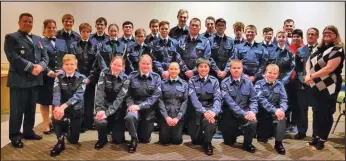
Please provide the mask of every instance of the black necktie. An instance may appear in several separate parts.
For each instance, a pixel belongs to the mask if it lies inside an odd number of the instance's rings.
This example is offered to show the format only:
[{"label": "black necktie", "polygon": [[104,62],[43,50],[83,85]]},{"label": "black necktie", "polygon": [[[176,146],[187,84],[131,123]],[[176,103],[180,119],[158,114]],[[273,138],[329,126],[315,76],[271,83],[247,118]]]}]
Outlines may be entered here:
[{"label": "black necktie", "polygon": [[239,86],[240,83],[239,80],[233,80],[233,84],[237,86]]},{"label": "black necktie", "polygon": [[57,38],[48,38],[49,41],[54,41],[55,43],[56,39]]},{"label": "black necktie", "polygon": [[272,86],[274,83],[267,82],[267,85]]},{"label": "black necktie", "polygon": [[192,38],[192,42],[195,43],[196,39],[194,38]]},{"label": "black necktie", "polygon": [[170,80],[170,83],[173,84],[177,81],[175,80]]},{"label": "black necktie", "polygon": [[66,37],[68,37],[70,34],[67,32],[63,32],[63,36]]},{"label": "black necktie", "polygon": [[312,54],[313,46],[309,46],[309,53]]},{"label": "black necktie", "polygon": [[147,75],[143,75],[141,76],[142,80],[146,80],[147,79]]},{"label": "black necktie", "polygon": [[167,45],[167,39],[163,39],[164,45]]},{"label": "black necktie", "polygon": [[204,83],[205,82],[205,78],[200,78],[200,80]]},{"label": "black necktie", "polygon": [[118,41],[116,40],[114,40],[114,39],[110,41],[113,45],[114,44]]}]

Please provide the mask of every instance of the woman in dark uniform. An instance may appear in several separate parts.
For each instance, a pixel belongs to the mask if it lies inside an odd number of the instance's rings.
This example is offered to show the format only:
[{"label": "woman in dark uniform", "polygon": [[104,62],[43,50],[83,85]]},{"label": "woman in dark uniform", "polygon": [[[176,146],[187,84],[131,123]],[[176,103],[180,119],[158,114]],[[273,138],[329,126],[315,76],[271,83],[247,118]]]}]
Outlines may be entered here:
[{"label": "woman in dark uniform", "polygon": [[[53,132],[51,122],[49,118],[49,106],[52,105],[53,93],[53,86],[55,77],[63,71],[61,70],[62,64],[62,58],[67,52],[67,47],[65,41],[62,39],[58,39],[55,37],[56,33],[56,22],[51,19],[47,19],[43,22],[44,28],[43,36],[46,36],[42,40],[43,46],[47,51],[49,58],[49,62],[45,71],[46,71],[43,76],[43,86],[40,87],[39,91],[39,95],[37,103],[41,105],[40,110],[42,115],[44,126],[44,134],[49,134]],[[52,111],[54,110],[52,106]]]},{"label": "woman in dark uniform", "polygon": [[160,124],[159,142],[162,144],[181,144],[183,140],[182,139],[182,132],[184,124],[183,120],[186,110],[188,98],[188,85],[186,81],[182,79],[178,76],[180,72],[179,64],[176,62],[171,62],[168,68],[169,79],[163,80],[161,84],[162,94],[161,98],[159,100],[159,106],[162,117]]},{"label": "woman in dark uniform", "polygon": [[137,141],[144,143],[149,143],[151,140],[151,134],[153,130],[154,126],[155,111],[157,105],[158,99],[161,95],[161,80],[160,76],[156,73],[152,72],[152,60],[150,56],[146,54],[139,57],[139,71],[135,71],[130,73],[129,78],[130,82],[129,89],[126,100],[127,112],[125,119],[125,124],[128,130],[131,137],[131,141],[127,152],[132,153],[136,151]]},{"label": "woman in dark uniform", "polygon": [[[111,128],[112,132],[112,142],[118,144],[125,142],[125,138],[124,131],[125,133],[124,119],[126,112],[124,101],[128,90],[129,83],[127,75],[123,71],[125,64],[124,59],[120,56],[116,56],[111,60],[110,64],[110,69],[106,69],[101,72],[96,92],[95,99],[96,111],[97,113],[95,119],[95,127],[98,132],[98,140],[94,148],[97,149],[101,149],[108,142],[107,137],[107,127]],[[112,126],[110,127],[108,123],[112,122]]]},{"label": "woman in dark uniform", "polygon": [[316,105],[313,109],[313,128],[312,141],[308,143],[316,150],[322,150],[327,139],[333,124],[333,115],[336,110],[336,102],[338,94],[341,89],[342,80],[341,76],[345,54],[344,51],[344,45],[340,38],[338,30],[335,26],[330,25],[326,27],[323,31],[323,36],[322,41],[318,48],[309,58],[306,65],[306,70],[305,83],[310,85],[312,88],[312,94],[316,101]]}]

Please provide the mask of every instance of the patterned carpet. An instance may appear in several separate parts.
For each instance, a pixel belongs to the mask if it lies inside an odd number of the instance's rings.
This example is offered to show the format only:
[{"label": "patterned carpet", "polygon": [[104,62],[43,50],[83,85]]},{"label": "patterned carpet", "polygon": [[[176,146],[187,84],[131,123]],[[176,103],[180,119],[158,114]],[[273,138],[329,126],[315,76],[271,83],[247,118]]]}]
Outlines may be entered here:
[{"label": "patterned carpet", "polygon": [[[80,145],[72,145],[66,142],[66,150],[59,156],[55,158],[50,157],[49,155],[51,148],[56,144],[56,138],[54,134],[44,135],[42,140],[37,141],[23,140],[24,144],[25,144],[23,149],[15,149],[9,144],[1,149],[1,160],[345,160],[345,133],[341,132],[330,135],[330,139],[326,148],[321,151],[314,151],[307,145],[307,141],[312,137],[307,137],[304,141],[293,140],[293,135],[286,135],[284,142],[284,145],[286,149],[286,155],[281,155],[277,154],[274,148],[274,139],[270,140],[268,144],[258,143],[255,139],[253,144],[257,149],[255,154],[249,153],[241,149],[242,137],[238,137],[237,143],[235,147],[230,147],[224,144],[222,139],[213,139],[214,155],[212,156],[206,156],[200,146],[195,146],[191,145],[189,136],[184,135],[184,143],[181,145],[162,146],[157,143],[158,139],[158,133],[153,133],[153,138],[150,144],[139,144],[136,153],[130,154],[126,152],[126,144],[122,145],[115,145],[110,142],[101,150],[94,150],[94,144],[96,143],[97,133],[96,131],[88,131],[80,136]],[[44,126],[41,124],[34,129],[41,134]],[[126,132],[126,139],[129,140],[129,137]]]}]

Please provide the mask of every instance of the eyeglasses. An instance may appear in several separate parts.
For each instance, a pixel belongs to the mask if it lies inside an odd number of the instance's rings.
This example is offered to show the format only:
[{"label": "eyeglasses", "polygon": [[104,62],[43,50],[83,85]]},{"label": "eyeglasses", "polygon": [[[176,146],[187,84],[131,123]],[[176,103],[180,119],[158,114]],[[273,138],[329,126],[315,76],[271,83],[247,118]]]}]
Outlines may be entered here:
[{"label": "eyeglasses", "polygon": [[334,35],[336,33],[330,32],[324,32],[321,34],[326,35]]}]

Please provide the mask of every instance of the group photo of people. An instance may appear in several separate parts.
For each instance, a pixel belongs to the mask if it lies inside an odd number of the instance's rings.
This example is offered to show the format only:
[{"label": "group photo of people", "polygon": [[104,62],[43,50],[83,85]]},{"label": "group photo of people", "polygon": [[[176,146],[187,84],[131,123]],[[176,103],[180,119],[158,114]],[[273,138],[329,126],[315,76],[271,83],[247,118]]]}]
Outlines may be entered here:
[{"label": "group photo of people", "polygon": [[[4,35],[4,49],[9,65],[7,86],[10,90],[9,140],[14,148],[26,148],[23,139],[39,140],[48,135],[56,135],[56,143],[51,145],[50,157],[64,155],[65,144],[79,144],[81,136],[96,130],[94,150],[102,150],[106,144],[126,144],[126,152],[133,153],[143,150],[137,145],[152,143],[152,132],[158,132],[158,142],[164,148],[168,145],[182,145],[184,135],[188,135],[193,145],[199,145],[207,156],[213,155],[213,139],[222,139],[224,144],[231,147],[243,136],[242,149],[249,153],[256,153],[255,141],[268,144],[268,140],[275,139],[273,146],[278,155],[286,155],[284,136],[292,133],[295,140],[305,141],[312,150],[320,151],[325,149],[334,122],[333,115],[336,111],[336,101],[342,85],[342,75],[345,57],[344,44],[340,36],[340,29],[333,24],[325,24],[323,29],[312,25],[306,30],[298,29],[294,19],[289,18],[281,20],[282,28],[260,27],[211,15],[203,19],[191,16],[187,9],[177,9],[176,16],[177,22],[153,18],[147,24],[150,30],[146,30],[144,26],[134,26],[134,21],[111,22],[101,15],[92,22],[75,23],[76,17],[70,13],[63,14],[60,19],[45,19],[40,26],[34,26],[35,16],[27,11],[18,15],[18,30]],[[43,134],[34,131],[36,105],[38,103],[44,127]],[[308,108],[312,106],[312,127],[308,126]],[[32,28],[42,28],[42,33],[32,33]],[[308,128],[312,129],[311,139],[306,140]],[[227,36],[226,29],[233,32],[235,36]],[[130,135],[130,140],[125,140],[125,135]],[[201,32],[202,27],[206,28],[205,32]],[[262,36],[261,41],[254,40]]]}]

